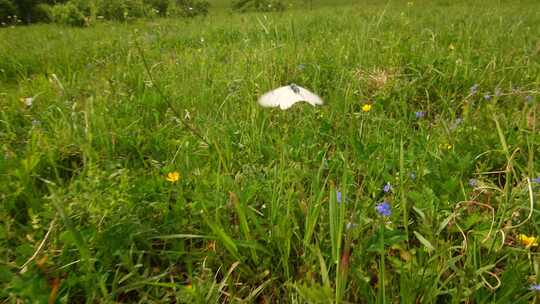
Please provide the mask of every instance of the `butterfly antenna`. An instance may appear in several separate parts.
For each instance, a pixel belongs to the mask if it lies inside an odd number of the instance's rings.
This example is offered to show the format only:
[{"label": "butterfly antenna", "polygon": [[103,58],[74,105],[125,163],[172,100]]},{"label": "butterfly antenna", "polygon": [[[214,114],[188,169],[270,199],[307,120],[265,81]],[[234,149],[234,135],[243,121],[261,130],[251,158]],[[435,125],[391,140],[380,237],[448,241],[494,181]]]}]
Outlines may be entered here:
[{"label": "butterfly antenna", "polygon": [[208,140],[203,137],[201,133],[187,122],[185,118],[182,118],[180,114],[175,108],[170,100],[167,95],[164,94],[162,90],[158,84],[154,79],[143,51],[136,39],[135,40],[135,44],[138,51],[142,59],[143,64],[146,71],[149,77],[151,82],[160,96],[167,104],[168,108],[172,111],[174,115],[190,132],[201,140],[205,143],[210,147],[211,145]]}]

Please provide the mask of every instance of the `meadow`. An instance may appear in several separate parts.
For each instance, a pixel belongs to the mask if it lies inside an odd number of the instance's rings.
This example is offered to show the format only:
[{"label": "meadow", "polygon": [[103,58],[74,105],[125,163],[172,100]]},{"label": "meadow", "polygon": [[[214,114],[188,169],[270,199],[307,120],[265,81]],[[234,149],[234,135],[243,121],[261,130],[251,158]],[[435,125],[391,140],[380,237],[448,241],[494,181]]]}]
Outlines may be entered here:
[{"label": "meadow", "polygon": [[[539,211],[540,167],[540,2],[533,0],[491,1],[340,1],[340,5],[315,0],[311,10],[304,1],[281,13],[232,13],[221,0],[206,18],[137,20],[129,23],[99,22],[87,28],[37,25],[0,28],[0,302],[5,303],[535,303],[540,301]],[[294,82],[319,94],[326,102],[319,108],[301,102],[287,111],[259,107],[256,100],[263,92]]]}]

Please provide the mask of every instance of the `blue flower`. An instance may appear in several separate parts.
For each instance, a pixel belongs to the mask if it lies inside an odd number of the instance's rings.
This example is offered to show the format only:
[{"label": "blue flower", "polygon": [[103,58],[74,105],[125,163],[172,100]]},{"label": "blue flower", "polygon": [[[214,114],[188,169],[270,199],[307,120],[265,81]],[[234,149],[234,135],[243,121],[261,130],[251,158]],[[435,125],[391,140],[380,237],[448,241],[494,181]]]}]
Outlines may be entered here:
[{"label": "blue flower", "polygon": [[535,291],[539,292],[540,290],[540,284],[534,284],[530,286],[529,289],[529,290],[534,291]]},{"label": "blue flower", "polygon": [[391,207],[389,203],[385,201],[384,202],[377,204],[375,207],[376,212],[380,215],[385,217],[389,217],[391,214]]},{"label": "blue flower", "polygon": [[336,191],[336,197],[338,204],[341,204],[342,200],[342,193],[340,191]]},{"label": "blue flower", "polygon": [[416,119],[417,118],[423,118],[425,116],[425,112],[421,111],[419,111],[415,112]]},{"label": "blue flower", "polygon": [[476,94],[479,86],[477,85],[479,84],[474,84],[470,89],[470,94],[472,95]]},{"label": "blue flower", "polygon": [[386,183],[383,188],[383,191],[386,193],[390,193],[388,192],[392,191],[392,187],[390,183]]},{"label": "blue flower", "polygon": [[475,179],[469,179],[468,183],[470,187],[475,187],[477,184],[477,180]]},{"label": "blue flower", "polygon": [[540,183],[540,176],[532,179],[530,180],[535,183]]},{"label": "blue flower", "polygon": [[484,99],[489,101],[492,97],[492,96],[488,94],[490,93],[487,93],[484,95]]}]

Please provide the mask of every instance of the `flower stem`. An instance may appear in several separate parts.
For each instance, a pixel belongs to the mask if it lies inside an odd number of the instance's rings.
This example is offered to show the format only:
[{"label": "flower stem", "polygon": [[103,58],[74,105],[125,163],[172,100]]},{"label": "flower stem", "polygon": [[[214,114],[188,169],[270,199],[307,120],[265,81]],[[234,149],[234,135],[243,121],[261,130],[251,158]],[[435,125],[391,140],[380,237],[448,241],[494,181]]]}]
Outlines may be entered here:
[{"label": "flower stem", "polygon": [[380,232],[381,235],[380,240],[380,282],[381,298],[381,302],[379,303],[386,303],[385,286],[385,257],[384,236],[384,221],[385,220],[381,219]]}]

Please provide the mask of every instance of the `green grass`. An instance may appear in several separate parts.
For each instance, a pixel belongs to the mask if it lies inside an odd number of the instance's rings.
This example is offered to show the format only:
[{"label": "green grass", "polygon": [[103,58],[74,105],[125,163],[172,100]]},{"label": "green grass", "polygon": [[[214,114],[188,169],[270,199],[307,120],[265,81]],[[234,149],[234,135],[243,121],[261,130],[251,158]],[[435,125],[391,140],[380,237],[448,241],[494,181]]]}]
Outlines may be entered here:
[{"label": "green grass", "polygon": [[[539,177],[540,5],[535,1],[423,1],[357,2],[336,7],[317,2],[313,11],[294,8],[283,13],[238,15],[223,10],[201,20],[148,20],[125,24],[101,23],[83,29],[44,25],[0,29],[0,287],[0,299],[6,303],[55,301],[61,303],[211,303],[220,302],[295,303],[334,302],[375,303],[532,303],[539,298],[528,286],[540,282],[538,247],[526,248],[517,237],[521,233],[536,237],[540,232],[537,202],[540,184],[528,179]],[[300,103],[287,111],[260,108],[255,99],[267,90],[293,82],[317,92],[327,103],[319,108]],[[375,205],[385,200],[392,205],[392,216],[383,219],[375,212]],[[180,122],[183,118],[205,138],[207,145]],[[177,184],[166,181],[166,174],[177,170],[181,175]],[[370,113],[361,111],[366,102],[374,103]],[[484,94],[493,95],[497,87],[501,94],[486,101]],[[32,107],[19,99],[34,96]],[[381,191],[386,182],[393,186],[389,194]],[[143,59],[148,62],[155,84],[146,71]],[[425,118],[415,118],[415,111],[425,111]],[[338,205],[336,191],[342,192],[343,202]],[[478,84],[478,93],[470,94],[472,85]]]}]

